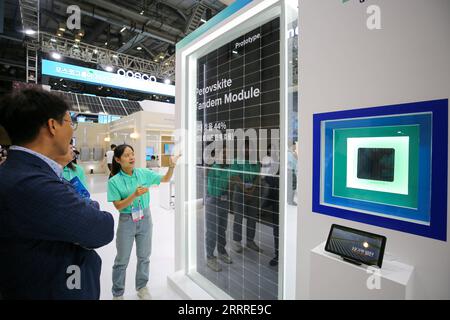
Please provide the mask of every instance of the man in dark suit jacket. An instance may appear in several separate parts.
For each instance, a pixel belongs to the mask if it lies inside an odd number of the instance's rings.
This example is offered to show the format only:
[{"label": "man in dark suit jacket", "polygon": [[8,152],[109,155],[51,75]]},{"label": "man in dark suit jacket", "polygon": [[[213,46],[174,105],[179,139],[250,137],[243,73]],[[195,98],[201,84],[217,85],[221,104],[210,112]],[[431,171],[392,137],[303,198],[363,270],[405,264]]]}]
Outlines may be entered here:
[{"label": "man in dark suit jacket", "polygon": [[100,211],[95,203],[81,198],[70,185],[61,178],[62,169],[54,160],[66,154],[73,134],[72,123],[67,104],[60,98],[50,93],[28,89],[3,98],[0,104],[0,123],[6,130],[13,144],[7,160],[0,168],[0,293],[3,299],[100,299],[100,283],[101,259],[93,249],[103,246],[112,241],[114,234],[114,221],[110,213]]}]

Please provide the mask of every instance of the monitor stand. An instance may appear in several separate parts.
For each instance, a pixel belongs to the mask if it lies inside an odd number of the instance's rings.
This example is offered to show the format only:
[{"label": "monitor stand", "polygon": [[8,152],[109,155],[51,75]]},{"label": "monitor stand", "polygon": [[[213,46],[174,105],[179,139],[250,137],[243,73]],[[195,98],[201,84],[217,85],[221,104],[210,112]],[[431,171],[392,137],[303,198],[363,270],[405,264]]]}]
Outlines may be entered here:
[{"label": "monitor stand", "polygon": [[342,257],[344,261],[360,266],[362,265],[362,263],[352,259],[348,258]]}]

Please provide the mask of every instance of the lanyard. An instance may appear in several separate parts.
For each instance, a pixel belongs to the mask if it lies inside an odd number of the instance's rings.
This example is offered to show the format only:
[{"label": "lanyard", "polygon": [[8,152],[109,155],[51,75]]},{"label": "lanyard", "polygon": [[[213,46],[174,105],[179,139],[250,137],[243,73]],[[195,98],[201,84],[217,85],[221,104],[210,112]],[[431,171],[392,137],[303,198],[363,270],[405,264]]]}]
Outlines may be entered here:
[{"label": "lanyard", "polygon": [[[122,174],[123,174],[121,171],[121,177],[126,188],[127,193],[129,197],[132,193],[128,187],[128,185]],[[141,205],[141,201],[140,197],[142,196],[139,196],[138,199],[138,208],[139,208],[143,207]],[[134,199],[131,205],[132,209],[134,208],[132,207],[135,207],[134,203]],[[136,179],[137,181],[137,177],[136,175]]]}]

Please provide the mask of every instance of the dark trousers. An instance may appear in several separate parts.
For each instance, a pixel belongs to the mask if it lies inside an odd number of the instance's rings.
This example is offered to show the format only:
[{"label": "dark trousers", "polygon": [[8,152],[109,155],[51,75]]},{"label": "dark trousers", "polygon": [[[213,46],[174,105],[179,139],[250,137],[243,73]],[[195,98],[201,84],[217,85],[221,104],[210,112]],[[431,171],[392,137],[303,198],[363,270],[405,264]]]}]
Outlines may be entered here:
[{"label": "dark trousers", "polygon": [[228,220],[228,200],[220,200],[221,197],[207,196],[206,201],[206,210],[205,214],[206,226],[206,232],[205,237],[207,258],[212,258],[214,255],[214,251],[217,245],[218,254],[226,254],[225,245],[226,247],[226,231]]},{"label": "dark trousers", "polygon": [[254,196],[244,195],[244,191],[240,189],[236,186],[233,193],[233,211],[234,215],[233,230],[233,240],[240,242],[242,238],[243,218],[246,217],[246,234],[247,242],[254,241],[256,232],[256,221],[258,216],[259,210],[259,200],[258,202],[259,189],[257,188],[255,189]]},{"label": "dark trousers", "polygon": [[269,187],[264,204],[264,208],[272,211],[272,217],[273,231],[275,251],[275,256],[278,257],[279,249],[279,178],[269,176],[265,176],[265,181],[268,187]]}]

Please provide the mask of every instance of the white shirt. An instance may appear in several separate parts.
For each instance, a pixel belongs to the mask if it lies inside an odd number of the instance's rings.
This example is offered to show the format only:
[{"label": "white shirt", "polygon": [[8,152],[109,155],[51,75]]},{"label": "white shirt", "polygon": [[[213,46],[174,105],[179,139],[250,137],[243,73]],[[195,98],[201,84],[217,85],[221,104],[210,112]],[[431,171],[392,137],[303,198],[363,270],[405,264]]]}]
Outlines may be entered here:
[{"label": "white shirt", "polygon": [[114,155],[114,151],[112,150],[110,150],[106,152],[107,164],[112,164]]}]

